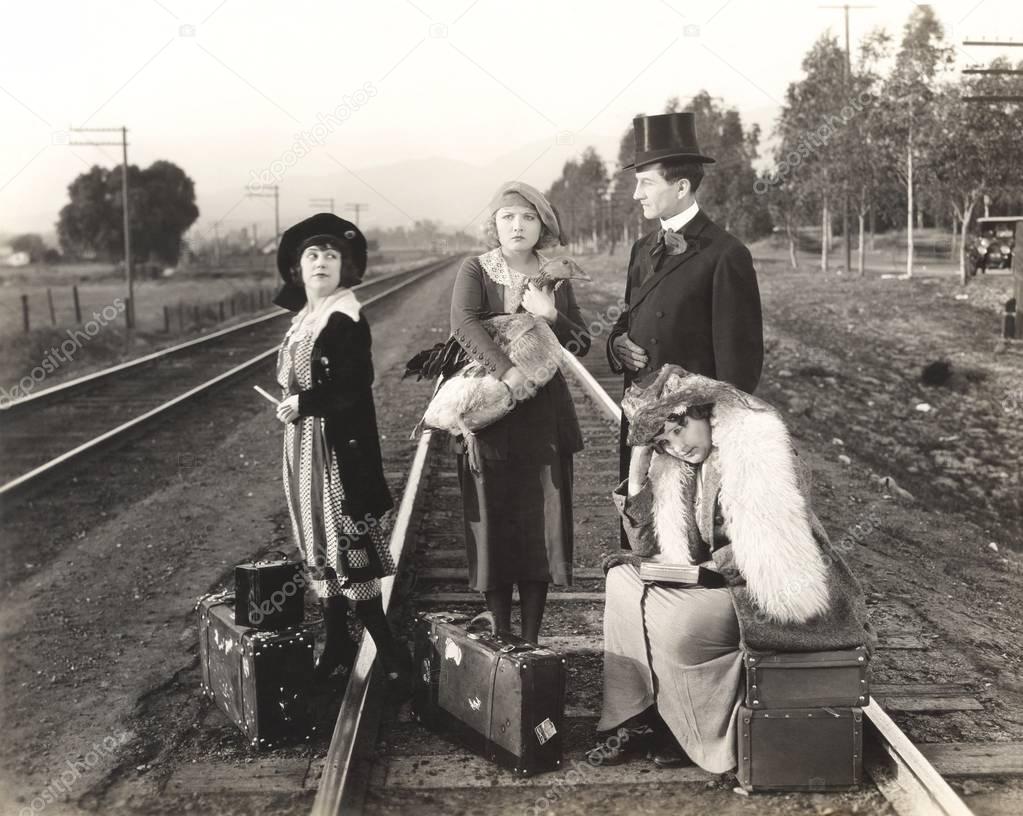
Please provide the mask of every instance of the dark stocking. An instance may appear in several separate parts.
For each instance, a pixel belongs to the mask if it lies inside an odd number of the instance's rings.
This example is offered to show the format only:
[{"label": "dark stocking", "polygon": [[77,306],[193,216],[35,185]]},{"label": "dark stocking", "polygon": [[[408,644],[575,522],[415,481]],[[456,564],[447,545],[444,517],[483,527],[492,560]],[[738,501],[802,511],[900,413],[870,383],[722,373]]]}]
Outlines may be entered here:
[{"label": "dark stocking", "polygon": [[519,581],[519,588],[521,607],[521,623],[522,639],[537,644],[548,591],[548,582],[536,581]]},{"label": "dark stocking", "polygon": [[322,604],[323,616],[326,632],[325,646],[316,663],[314,671],[314,679],[318,681],[326,680],[339,665],[352,666],[358,648],[349,636],[347,624],[348,607],[346,599],[340,596],[333,596],[323,599]]},{"label": "dark stocking", "polygon": [[494,590],[487,590],[485,594],[487,607],[494,616],[497,632],[510,632],[511,624],[512,594],[513,588],[511,584],[506,584]]},{"label": "dark stocking", "polygon": [[402,654],[395,641],[384,611],[381,596],[370,599],[357,601],[354,608],[357,616],[374,641],[386,672],[392,674],[405,670],[408,659],[407,653]]}]

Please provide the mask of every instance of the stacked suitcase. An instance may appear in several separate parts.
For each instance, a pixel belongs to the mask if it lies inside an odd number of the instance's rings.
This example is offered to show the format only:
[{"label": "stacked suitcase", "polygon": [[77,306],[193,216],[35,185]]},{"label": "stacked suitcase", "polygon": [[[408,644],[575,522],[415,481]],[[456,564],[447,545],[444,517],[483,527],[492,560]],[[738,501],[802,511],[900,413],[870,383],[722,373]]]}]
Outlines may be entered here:
[{"label": "stacked suitcase", "polygon": [[308,686],[313,667],[314,637],[311,628],[302,625],[304,588],[299,565],[284,559],[239,565],[236,569],[236,592],[224,591],[205,596],[197,604],[202,689],[243,733],[254,748],[270,749],[297,738],[308,739],[312,727],[307,708]]},{"label": "stacked suitcase", "polygon": [[868,658],[865,648],[847,650],[803,653],[745,654],[746,696],[738,716],[738,780],[746,790],[821,791],[850,789],[859,785],[862,778],[863,706],[869,702]]}]

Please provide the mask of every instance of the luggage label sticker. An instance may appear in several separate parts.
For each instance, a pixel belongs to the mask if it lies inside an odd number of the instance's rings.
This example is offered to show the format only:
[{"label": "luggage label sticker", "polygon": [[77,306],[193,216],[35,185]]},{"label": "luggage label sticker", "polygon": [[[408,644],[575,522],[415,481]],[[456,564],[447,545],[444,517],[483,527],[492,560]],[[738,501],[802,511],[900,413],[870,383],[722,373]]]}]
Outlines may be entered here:
[{"label": "luggage label sticker", "polygon": [[469,707],[474,711],[479,711],[481,708],[481,700],[478,696],[468,698]]},{"label": "luggage label sticker", "polygon": [[445,660],[452,660],[459,667],[462,659],[462,651],[459,645],[453,640],[449,639],[445,646],[444,656]]},{"label": "luggage label sticker", "polygon": [[550,718],[547,718],[534,728],[538,741],[542,745],[551,739],[558,731]]}]

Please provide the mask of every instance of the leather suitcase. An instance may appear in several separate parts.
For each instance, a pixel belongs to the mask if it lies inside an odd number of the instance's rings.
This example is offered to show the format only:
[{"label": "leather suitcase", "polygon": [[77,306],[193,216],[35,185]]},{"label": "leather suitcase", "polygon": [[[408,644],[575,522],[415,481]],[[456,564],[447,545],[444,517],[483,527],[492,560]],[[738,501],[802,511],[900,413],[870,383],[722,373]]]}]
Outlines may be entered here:
[{"label": "leather suitcase", "polygon": [[869,702],[869,663],[866,650],[861,647],[855,649],[817,652],[761,654],[744,653],[746,684],[745,706],[754,709],[784,709],[823,706],[841,707],[866,706]]},{"label": "leather suitcase", "polygon": [[741,705],[738,716],[738,781],[746,791],[762,790],[779,791],[818,791],[847,790],[860,786],[862,779],[863,714],[859,707],[831,707],[811,709],[755,710]]},{"label": "leather suitcase", "polygon": [[415,638],[416,673],[413,706],[417,719],[433,728],[450,728],[460,735],[469,748],[523,776],[560,767],[564,726],[564,659],[557,653],[509,634],[482,630],[476,620],[467,622],[467,617],[444,613],[421,613],[416,623]]},{"label": "leather suitcase", "polygon": [[202,689],[243,733],[254,747],[269,749],[296,738],[309,738],[310,720],[306,709],[309,679],[313,668],[314,637],[311,629],[299,627],[276,632],[262,631],[234,624],[234,596],[227,591],[203,597],[197,604]]},{"label": "leather suitcase", "polygon": [[283,553],[277,553],[282,557],[240,564],[235,569],[235,621],[237,625],[272,631],[302,624],[304,617],[304,599],[305,581],[301,563],[288,560]]}]

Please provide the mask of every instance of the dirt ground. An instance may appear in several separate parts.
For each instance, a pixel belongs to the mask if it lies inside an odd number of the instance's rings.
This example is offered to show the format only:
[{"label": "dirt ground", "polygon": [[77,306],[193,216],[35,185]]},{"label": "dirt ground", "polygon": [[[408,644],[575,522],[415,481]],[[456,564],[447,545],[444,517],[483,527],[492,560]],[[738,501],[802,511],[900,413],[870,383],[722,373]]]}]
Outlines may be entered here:
[{"label": "dirt ground", "polygon": [[[881,681],[962,683],[985,704],[981,716],[918,717],[900,723],[915,741],[1023,741],[1023,610],[1019,496],[1023,358],[1018,349],[999,350],[997,304],[1005,278],[987,278],[957,301],[958,287],[950,279],[868,280],[787,272],[780,248],[764,247],[757,254],[769,345],[761,395],[785,410],[795,440],[815,471],[815,507],[834,540],[856,533],[849,558],[885,623],[921,633],[931,647],[895,655],[879,668]],[[279,480],[279,428],[262,403],[249,396],[252,383],[270,379],[269,369],[187,410],[160,431],[178,440],[174,457],[165,443],[146,438],[83,469],[69,482],[2,523],[2,527],[36,525],[42,559],[29,547],[20,557],[32,564],[31,577],[5,590],[0,603],[0,636],[3,640],[3,743],[0,747],[0,813],[143,813],[173,769],[244,754],[243,739],[199,697],[193,603],[227,578],[233,565],[289,539]],[[397,488],[414,446],[406,437],[428,395],[426,386],[398,382],[403,361],[413,352],[444,338],[451,276],[447,272],[373,314],[378,401],[388,472]],[[579,300],[592,317],[621,295],[625,257],[580,259],[596,280],[579,290]],[[997,785],[958,785],[978,813],[999,813]],[[940,387],[920,383],[921,368],[938,358],[951,361],[951,377]],[[231,796],[190,806],[196,812],[246,812]],[[308,791],[277,803],[272,812],[305,812],[311,800]]]}]

